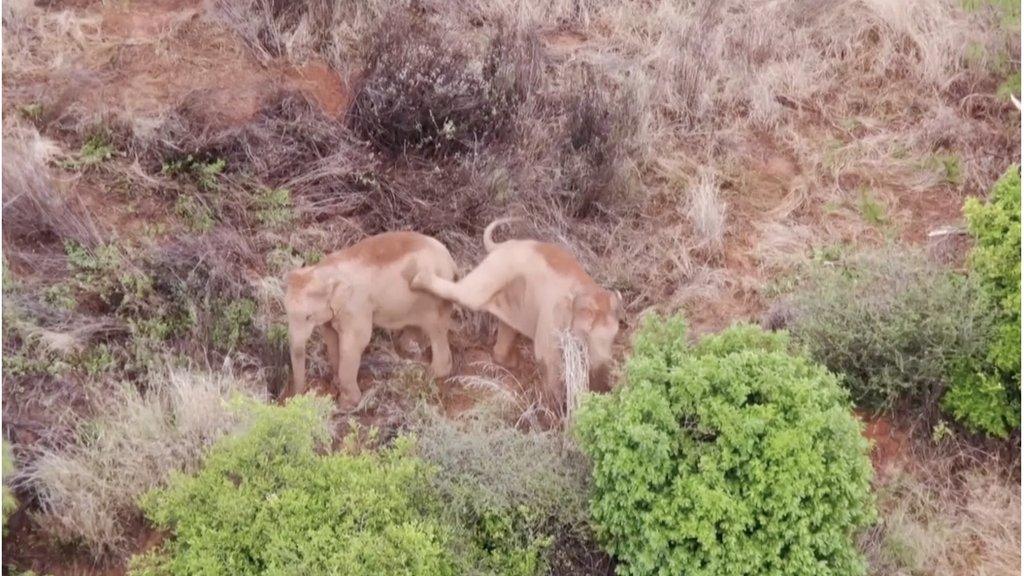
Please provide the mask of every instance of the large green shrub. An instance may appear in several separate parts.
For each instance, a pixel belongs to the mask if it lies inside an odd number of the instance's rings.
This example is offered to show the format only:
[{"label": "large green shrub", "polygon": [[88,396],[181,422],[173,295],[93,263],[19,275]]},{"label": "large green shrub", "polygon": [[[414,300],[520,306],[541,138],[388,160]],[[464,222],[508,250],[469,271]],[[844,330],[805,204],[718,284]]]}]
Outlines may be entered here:
[{"label": "large green shrub", "polygon": [[438,521],[440,502],[430,489],[430,468],[409,455],[409,443],[402,441],[380,454],[320,456],[315,450],[329,439],[327,424],[328,403],[301,396],[284,407],[253,406],[257,413],[250,431],[224,440],[213,449],[203,470],[195,476],[177,476],[168,487],[144,497],[143,508],[153,523],[173,534],[161,551],[135,561],[135,574],[213,575],[278,574],[310,575],[323,574],[369,575],[400,574],[442,575],[454,573],[454,563],[446,543],[449,530]]},{"label": "large green shrub", "polygon": [[932,263],[922,254],[907,248],[890,247],[884,250],[848,255],[831,262],[812,264],[801,279],[801,284],[789,300],[793,310],[789,329],[795,340],[805,347],[811,356],[842,377],[854,400],[864,406],[887,409],[900,405],[936,415],[939,401],[949,381],[951,368],[964,357],[974,357],[982,353],[991,322],[977,301],[975,288],[970,280]]},{"label": "large green shrub", "polygon": [[1020,318],[1021,231],[1020,222],[1021,192],[1019,167],[1014,166],[994,185],[989,202],[983,203],[973,198],[968,200],[964,208],[969,230],[976,241],[969,258],[971,276],[975,278],[980,288],[981,301],[986,313],[995,321],[995,328],[986,348],[977,360],[969,356],[960,367],[953,385],[944,399],[944,406],[969,427],[995,436],[1004,436],[1020,425],[1020,373],[1021,343]]},{"label": "large green shrub", "polygon": [[620,563],[619,572],[626,575],[815,574],[863,574],[865,565],[853,542],[856,532],[871,522],[875,513],[869,489],[871,470],[865,441],[837,379],[824,368],[804,358],[786,353],[787,337],[748,327],[734,328],[688,348],[682,319],[649,318],[636,337],[634,352],[626,367],[625,384],[610,395],[589,397],[578,415],[577,430],[583,449],[593,460],[592,516],[599,536]]}]

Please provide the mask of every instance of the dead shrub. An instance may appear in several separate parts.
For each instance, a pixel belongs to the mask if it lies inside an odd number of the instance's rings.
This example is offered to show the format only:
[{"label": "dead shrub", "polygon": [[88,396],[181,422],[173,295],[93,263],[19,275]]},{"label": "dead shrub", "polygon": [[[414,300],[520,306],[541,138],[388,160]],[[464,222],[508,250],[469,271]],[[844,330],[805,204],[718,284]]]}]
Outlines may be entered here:
[{"label": "dead shrub", "polygon": [[612,197],[625,189],[625,163],[628,158],[628,147],[635,129],[635,120],[623,96],[617,96],[609,89],[600,85],[594,73],[588,70],[584,72],[578,83],[580,87],[566,102],[567,125],[561,157],[566,210],[569,215],[579,218],[590,216],[599,208],[610,201],[620,199]]},{"label": "dead shrub", "polygon": [[210,374],[179,370],[171,370],[151,379],[148,392],[141,394],[133,387],[125,387],[107,399],[95,420],[79,422],[76,441],[64,446],[42,448],[19,473],[16,482],[37,496],[40,511],[38,518],[42,525],[62,540],[83,545],[97,558],[122,551],[130,536],[127,531],[140,517],[136,502],[141,495],[163,484],[174,471],[195,471],[209,445],[239,425],[238,415],[230,409],[230,399],[237,394],[249,394],[249,384],[228,374]]},{"label": "dead shrub", "polygon": [[533,73],[529,67],[519,67],[507,60],[514,54],[506,39],[494,43],[489,57],[482,66],[474,64],[454,37],[446,35],[437,28],[403,15],[397,14],[374,32],[368,52],[363,81],[350,112],[350,121],[353,129],[381,150],[393,155],[418,154],[441,156],[473,150],[505,133],[518,105],[527,92]]}]

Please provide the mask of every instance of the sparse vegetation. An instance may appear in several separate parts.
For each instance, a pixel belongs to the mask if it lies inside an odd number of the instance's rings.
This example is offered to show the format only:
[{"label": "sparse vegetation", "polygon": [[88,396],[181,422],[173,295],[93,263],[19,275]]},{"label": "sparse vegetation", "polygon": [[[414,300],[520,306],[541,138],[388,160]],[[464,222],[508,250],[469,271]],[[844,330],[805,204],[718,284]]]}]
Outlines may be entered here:
[{"label": "sparse vegetation", "polygon": [[711,574],[742,572],[792,574],[863,574],[866,566],[855,545],[855,536],[874,520],[867,446],[836,377],[807,359],[787,353],[786,335],[765,333],[754,327],[734,327],[691,347],[686,344],[684,321],[650,316],[635,337],[634,353],[625,370],[626,386],[605,397],[590,397],[577,418],[582,449],[593,459],[594,490],[590,509],[600,540],[620,562],[618,573],[642,575],[661,572]]},{"label": "sparse vegetation", "polygon": [[990,456],[982,456],[975,462],[964,464],[964,453],[954,446],[918,448],[917,462],[901,466],[877,486],[880,521],[863,536],[861,546],[867,556],[873,575],[894,576],[905,574],[1011,574],[1020,564],[1020,550],[1017,542],[1020,529],[1020,485],[1016,479],[1005,477],[1001,472],[1002,464]]}]

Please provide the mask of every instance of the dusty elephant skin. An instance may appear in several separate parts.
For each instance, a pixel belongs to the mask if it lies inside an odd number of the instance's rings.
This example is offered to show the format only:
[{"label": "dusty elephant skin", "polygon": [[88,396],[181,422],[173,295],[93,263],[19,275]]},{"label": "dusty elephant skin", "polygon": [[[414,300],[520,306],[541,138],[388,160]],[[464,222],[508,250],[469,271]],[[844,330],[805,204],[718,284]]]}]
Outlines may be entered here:
[{"label": "dusty elephant skin", "polygon": [[452,307],[450,303],[431,294],[410,289],[409,279],[417,273],[427,273],[451,282],[455,275],[455,264],[448,250],[438,240],[413,232],[390,232],[371,237],[343,250],[330,254],[317,264],[291,271],[286,276],[285,308],[288,322],[294,393],[305,392],[305,348],[312,331],[319,326],[323,332],[330,365],[337,378],[338,399],[342,408],[353,409],[362,397],[356,379],[361,356],[370,339],[373,326],[389,329],[417,327],[429,337],[432,357],[431,370],[435,376],[444,377],[450,373],[452,365],[448,334]]},{"label": "dusty elephant skin", "polygon": [[620,295],[598,286],[568,251],[556,245],[532,240],[510,240],[496,244],[491,237],[495,228],[511,220],[503,219],[490,223],[484,231],[484,244],[489,254],[474,270],[457,283],[421,268],[413,278],[412,286],[432,293],[473,310],[485,310],[499,319],[494,355],[498,362],[507,363],[517,334],[530,338],[534,345],[534,352],[544,371],[545,393],[552,404],[560,407],[566,398],[559,369],[560,358],[558,334],[567,329],[585,342],[590,360],[591,378],[611,361],[613,341],[618,332],[622,309]]}]

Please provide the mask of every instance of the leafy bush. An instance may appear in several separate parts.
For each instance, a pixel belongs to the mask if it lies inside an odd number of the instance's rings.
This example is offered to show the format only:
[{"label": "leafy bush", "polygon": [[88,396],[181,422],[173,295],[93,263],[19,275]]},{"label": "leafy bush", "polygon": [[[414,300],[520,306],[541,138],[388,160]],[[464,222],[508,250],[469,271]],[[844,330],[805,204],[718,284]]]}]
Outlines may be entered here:
[{"label": "leafy bush", "polygon": [[453,573],[453,559],[447,547],[448,530],[438,520],[441,503],[430,489],[430,467],[409,455],[410,444],[403,440],[380,454],[318,456],[316,449],[329,441],[328,422],[330,402],[299,396],[284,407],[253,405],[254,423],[246,433],[224,440],[214,448],[203,470],[193,477],[177,476],[168,487],[145,496],[142,504],[149,518],[158,526],[174,533],[162,551],[135,561],[134,574],[374,574],[409,574],[440,575]]},{"label": "leafy bush", "polygon": [[451,524],[465,527],[478,553],[475,558],[467,558],[473,573],[483,573],[531,575],[549,573],[551,564],[560,561],[556,556],[567,542],[589,544],[587,501],[588,470],[581,454],[557,432],[527,432],[518,430],[484,411],[456,423],[432,411],[425,411],[412,425],[417,438],[418,454],[438,469],[432,483],[445,502]]},{"label": "leafy bush", "polygon": [[970,232],[976,243],[970,254],[970,274],[978,281],[983,309],[995,321],[995,328],[987,347],[976,361],[971,356],[961,365],[953,385],[944,399],[944,406],[969,427],[996,436],[1005,436],[1020,425],[1020,393],[1021,325],[1020,274],[1021,229],[1020,225],[1021,193],[1019,168],[1014,166],[994,185],[990,201],[984,204],[973,198],[967,201],[964,210]]},{"label": "leafy bush", "polygon": [[853,541],[856,533],[874,519],[870,488],[871,470],[866,443],[837,379],[821,366],[785,352],[788,337],[748,327],[733,328],[688,348],[683,320],[649,317],[636,336],[634,350],[625,372],[626,383],[610,395],[588,397],[578,416],[577,430],[583,450],[593,459],[592,520],[608,551],[620,561],[619,574],[863,574],[865,567]]},{"label": "leafy bush", "polygon": [[977,305],[976,290],[969,280],[929,262],[924,255],[902,249],[889,250],[844,256],[833,262],[813,264],[792,297],[793,317],[789,329],[794,338],[806,347],[812,357],[843,377],[856,402],[872,407],[891,408],[901,403],[935,413],[942,394],[949,382],[950,369],[963,358],[976,356],[986,341],[989,322],[983,309]]}]

